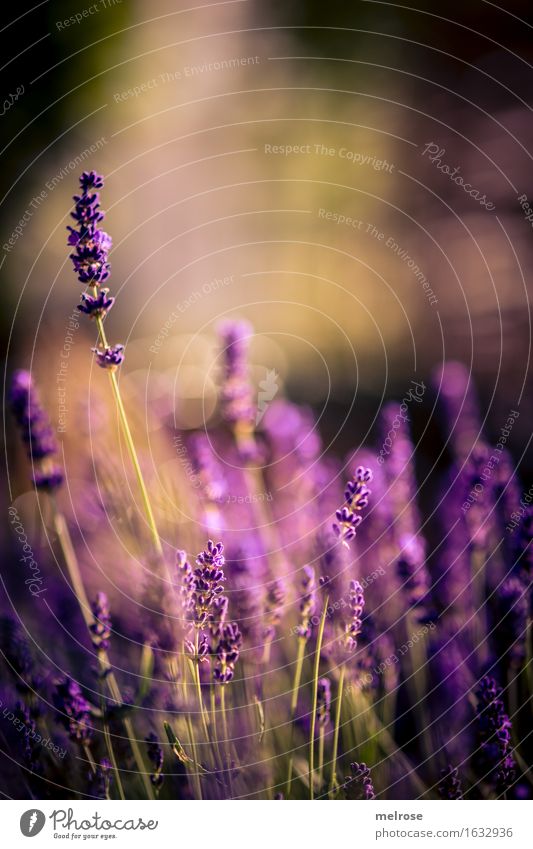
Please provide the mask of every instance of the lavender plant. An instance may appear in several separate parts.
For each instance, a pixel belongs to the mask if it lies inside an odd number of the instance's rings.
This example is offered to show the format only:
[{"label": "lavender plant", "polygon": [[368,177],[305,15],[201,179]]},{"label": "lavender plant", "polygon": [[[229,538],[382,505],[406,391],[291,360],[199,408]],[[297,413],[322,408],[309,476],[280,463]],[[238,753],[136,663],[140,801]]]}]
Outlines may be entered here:
[{"label": "lavender plant", "polygon": [[[444,413],[444,443],[451,446],[451,462],[420,498],[416,451],[407,421],[403,421],[386,452],[377,455],[380,432],[390,433],[397,407],[385,405],[376,435],[376,447],[350,451],[348,468],[355,469],[342,494],[343,464],[324,452],[313,412],[278,397],[257,416],[249,355],[252,327],[234,318],[220,327],[219,412],[206,431],[179,433],[180,444],[189,448],[194,476],[181,482],[170,512],[155,482],[151,484],[123,403],[118,376],[128,365],[122,344],[109,345],[105,329],[115,301],[109,291],[111,239],[101,226],[100,174],[83,172],[69,233],[74,271],[84,289],[78,309],[96,325],[95,362],[108,372],[112,400],[142,500],[142,524],[125,486],[109,511],[111,528],[96,520],[93,533],[77,525],[59,463],[57,440],[43,402],[28,371],[13,373],[10,406],[30,462],[42,534],[28,520],[27,539],[47,583],[47,605],[37,611],[18,593],[19,623],[10,615],[0,619],[1,698],[14,717],[4,730],[10,759],[21,766],[13,793],[24,799],[30,775],[32,795],[47,797],[59,786],[67,798],[325,799],[426,798],[529,798],[532,751],[528,707],[531,697],[531,509],[519,513],[520,493],[509,456],[488,483],[486,467],[492,456],[482,435],[475,397],[462,366],[445,363],[434,379]],[[107,482],[104,486],[78,444],[76,473],[84,482],[83,514],[112,498],[112,452],[106,447]],[[68,753],[64,762],[34,742],[46,734]],[[168,450],[166,422],[153,439],[157,449]],[[109,572],[94,569],[91,545],[98,551]],[[26,469],[14,497],[28,488]],[[15,575],[25,565],[15,552]]]}]

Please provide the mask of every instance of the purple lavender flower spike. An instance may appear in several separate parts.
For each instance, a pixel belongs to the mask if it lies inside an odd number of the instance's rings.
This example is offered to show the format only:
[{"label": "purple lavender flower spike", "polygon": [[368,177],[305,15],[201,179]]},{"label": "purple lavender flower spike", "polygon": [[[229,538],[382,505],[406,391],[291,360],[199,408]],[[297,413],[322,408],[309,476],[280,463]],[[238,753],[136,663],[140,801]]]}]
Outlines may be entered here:
[{"label": "purple lavender flower spike", "polygon": [[356,580],[351,580],[349,590],[349,599],[350,617],[344,628],[344,632],[341,639],[341,644],[344,650],[350,654],[354,652],[357,646],[357,640],[362,628],[362,619],[365,602],[363,589],[360,583]]},{"label": "purple lavender flower spike", "polygon": [[184,641],[185,651],[192,659],[197,661],[200,663],[205,663],[209,661],[210,648],[208,636],[203,632],[199,632],[197,648],[190,638],[186,638]]},{"label": "purple lavender flower spike", "polygon": [[99,799],[110,799],[110,790],[112,779],[112,766],[109,760],[104,757],[96,766],[95,771],[89,772],[89,792],[92,797]]},{"label": "purple lavender flower spike", "polygon": [[495,523],[495,515],[492,511],[494,500],[494,490],[495,482],[492,476],[487,476],[487,465],[490,461],[491,450],[485,443],[479,442],[473,448],[466,462],[459,479],[463,500],[462,508],[471,547],[480,549],[486,546],[490,533]]},{"label": "purple lavender flower spike", "polygon": [[255,417],[255,413],[248,373],[248,351],[252,330],[251,326],[248,322],[240,320],[229,320],[221,324],[218,329],[223,351],[223,377],[220,395],[223,416],[227,422],[233,425],[246,424],[252,425]]},{"label": "purple lavender flower spike", "polygon": [[92,350],[96,355],[97,362],[100,367],[113,371],[117,369],[120,366],[124,359],[124,347],[121,343],[114,346],[105,348],[92,348]]},{"label": "purple lavender flower spike", "polygon": [[330,721],[331,697],[331,685],[328,678],[319,678],[317,692],[317,703],[316,722],[321,727],[326,727]]},{"label": "purple lavender flower spike", "polygon": [[209,630],[213,638],[217,640],[221,636],[224,624],[226,621],[228,611],[229,601],[228,597],[223,595],[218,595],[213,599],[211,612],[209,616]]},{"label": "purple lavender flower spike", "polygon": [[501,689],[493,678],[486,676],[480,681],[480,687],[477,692],[478,700],[477,714],[480,749],[476,754],[478,769],[484,779],[489,781],[498,795],[503,795],[513,783],[516,765],[513,755],[511,735],[511,722],[504,706]]},{"label": "purple lavender flower spike", "polygon": [[476,395],[469,372],[462,363],[450,361],[444,364],[435,371],[432,381],[435,388],[439,393],[439,401],[443,409],[447,426],[446,437],[449,437],[457,460],[461,463],[467,458],[480,433],[481,428],[478,404]]},{"label": "purple lavender flower spike", "polygon": [[277,579],[268,585],[264,606],[264,615],[265,627],[263,633],[264,640],[268,642],[273,640],[276,632],[276,628],[279,624],[281,617],[281,612],[286,596],[285,586],[281,580]]},{"label": "purple lavender flower spike", "polygon": [[98,224],[104,217],[104,213],[100,209],[100,201],[99,194],[95,189],[103,187],[103,178],[95,172],[83,172],[80,178],[80,186],[83,193],[74,196],[75,206],[72,216],[77,224],[77,229],[68,226],[69,233],[68,244],[74,247],[75,251],[70,257],[79,280],[83,284],[98,287],[108,278],[110,271],[108,256],[112,244],[110,236],[104,231],[98,228]]},{"label": "purple lavender flower spike", "polygon": [[303,568],[304,574],[302,580],[302,596],[300,604],[300,622],[296,628],[296,633],[303,639],[307,640],[311,637],[312,627],[311,622],[316,609],[316,580],[314,568],[306,564]]},{"label": "purple lavender flower spike", "polygon": [[108,650],[112,626],[108,599],[104,592],[99,592],[91,606],[94,619],[90,626],[90,631],[92,635],[92,642],[95,650],[104,652]]},{"label": "purple lavender flower spike", "polygon": [[24,728],[24,737],[22,743],[23,760],[26,767],[33,773],[39,775],[43,775],[43,766],[41,762],[40,757],[42,746],[35,741],[37,730],[37,725],[27,705],[23,702],[18,702],[14,711],[15,716],[19,722],[23,724]]},{"label": "purple lavender flower spike", "polygon": [[345,503],[336,513],[336,521],[333,525],[333,532],[347,548],[349,543],[356,535],[356,529],[363,519],[359,512],[368,505],[368,498],[370,491],[366,484],[372,481],[372,472],[369,468],[359,467],[355,470],[353,479],[347,483],[344,495]]},{"label": "purple lavender flower spike", "polygon": [[[382,410],[381,419],[381,429],[384,439],[383,444],[387,453],[386,461],[383,465],[384,477],[387,489],[387,498],[392,512],[393,524],[393,534],[395,538],[408,534],[414,535],[419,532],[420,520],[417,504],[418,491],[414,463],[415,450],[411,437],[408,424],[403,417],[398,414],[398,407],[394,404],[386,404]],[[388,442],[392,442],[390,449],[386,447]],[[390,434],[395,434],[391,441]]]},{"label": "purple lavender flower spike", "polygon": [[239,658],[242,644],[242,636],[237,624],[233,622],[223,624],[221,638],[216,649],[216,656],[214,672],[214,680],[221,684],[225,684],[232,680],[234,676],[235,665]]},{"label": "purple lavender flower spike", "polygon": [[350,764],[351,776],[346,777],[344,787],[348,799],[363,800],[375,800],[376,796],[369,768],[363,763],[354,762]]},{"label": "purple lavender flower spike", "polygon": [[418,608],[428,597],[430,586],[430,580],[426,565],[426,549],[425,540],[419,535],[405,535],[400,538],[399,542],[401,549],[397,562],[397,572],[409,605]]},{"label": "purple lavender flower spike", "polygon": [[519,669],[524,663],[526,656],[526,639],[528,624],[529,605],[527,587],[518,576],[511,576],[502,585],[492,598],[493,617],[493,637],[498,657],[504,665],[510,664],[513,669]]},{"label": "purple lavender flower spike", "polygon": [[216,544],[209,538],[206,549],[199,553],[196,561],[199,566],[204,566],[222,568],[225,563],[225,558],[223,554],[224,548],[223,544],[220,542]]},{"label": "purple lavender flower spike", "polygon": [[194,571],[195,588],[193,594],[194,607],[193,612],[193,619],[196,629],[202,629],[206,624],[212,611],[214,601],[223,591],[223,583],[225,579],[223,568],[225,561],[223,553],[224,547],[222,543],[214,544],[212,540],[208,540],[207,548],[199,554],[196,560],[197,567]]},{"label": "purple lavender flower spike", "polygon": [[157,737],[155,733],[151,732],[146,738],[148,759],[149,759],[153,767],[153,771],[150,776],[150,780],[155,789],[159,791],[163,783],[163,779],[162,770],[164,762],[164,754]]},{"label": "purple lavender flower spike", "polygon": [[38,464],[33,473],[33,480],[37,488],[50,491],[57,489],[63,483],[63,472],[59,466],[52,462],[52,457],[57,451],[57,443],[47,414],[41,403],[30,373],[24,370],[17,370],[13,376],[9,398],[13,414],[21,432],[22,437],[27,446],[27,451],[29,459]]},{"label": "purple lavender flower spike", "polygon": [[28,454],[31,459],[42,459],[53,455],[57,449],[57,444],[46,413],[41,404],[30,373],[24,370],[17,370],[13,376],[10,393],[11,408],[17,423],[21,429],[24,441],[28,443]]},{"label": "purple lavender flower spike", "polygon": [[47,470],[35,470],[33,478],[36,488],[46,491],[51,492],[59,488],[62,484],[64,480],[64,474],[62,469],[58,466],[54,465]]},{"label": "purple lavender flower spike", "polygon": [[443,799],[454,800],[462,799],[462,793],[461,784],[457,767],[452,767],[450,764],[447,769],[443,770],[441,776],[441,781],[438,788],[439,794]]},{"label": "purple lavender flower spike", "polygon": [[90,705],[83,695],[79,684],[71,678],[66,678],[63,682],[57,685],[54,701],[58,714],[58,718],[66,728],[72,740],[84,744],[90,742],[92,735],[92,729],[90,723]]},{"label": "purple lavender flower spike", "polygon": [[182,613],[186,622],[188,622],[194,609],[194,599],[195,581],[193,571],[188,561],[186,552],[179,549],[176,553],[176,567],[178,582],[178,591]]},{"label": "purple lavender flower spike", "polygon": [[77,306],[77,309],[91,318],[99,316],[103,318],[109,311],[115,302],[115,298],[109,296],[109,289],[105,288],[100,288],[95,296],[85,292],[81,294],[82,303]]},{"label": "purple lavender flower spike", "polygon": [[205,434],[194,434],[188,442],[194,472],[200,480],[207,501],[217,504],[221,502],[227,492],[227,487],[221,467],[214,454],[209,440]]}]

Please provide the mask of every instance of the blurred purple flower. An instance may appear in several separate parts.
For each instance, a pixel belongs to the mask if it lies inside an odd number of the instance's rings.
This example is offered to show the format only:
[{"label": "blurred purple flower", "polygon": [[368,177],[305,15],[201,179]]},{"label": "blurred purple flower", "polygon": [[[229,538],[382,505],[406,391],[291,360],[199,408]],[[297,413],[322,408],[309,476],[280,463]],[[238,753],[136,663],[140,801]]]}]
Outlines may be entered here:
[{"label": "blurred purple flower", "polygon": [[486,676],[480,681],[480,687],[476,694],[478,698],[477,716],[480,745],[480,749],[476,754],[478,770],[483,778],[491,783],[498,795],[503,795],[513,783],[516,765],[513,755],[513,751],[511,735],[511,723],[503,702],[501,689],[493,678]]},{"label": "blurred purple flower", "polygon": [[222,625],[222,634],[215,652],[216,658],[214,672],[214,680],[222,684],[226,684],[234,678],[235,665],[239,658],[242,645],[242,636],[237,624],[238,623],[233,622]]},{"label": "blurred purple flower", "polygon": [[528,588],[518,576],[510,576],[493,595],[491,599],[492,603],[493,637],[497,658],[507,670],[509,664],[515,670],[521,667],[526,657],[526,643],[529,609]]},{"label": "blurred purple flower", "polygon": [[344,632],[341,639],[342,648],[348,653],[353,653],[357,646],[357,638],[361,632],[363,612],[365,604],[364,592],[360,583],[356,580],[351,580],[349,588],[349,600],[350,616],[344,627]]},{"label": "blurred purple flower", "polygon": [[40,758],[42,747],[35,739],[37,732],[37,726],[35,720],[32,716],[30,710],[26,704],[22,702],[18,702],[15,708],[14,713],[15,717],[23,726],[23,738],[21,743],[24,765],[33,773],[39,775],[43,775],[43,766]]},{"label": "blurred purple flower", "polygon": [[223,374],[220,392],[223,418],[233,425],[245,423],[252,424],[255,419],[255,413],[249,376],[248,354],[250,339],[252,335],[252,327],[248,322],[241,320],[229,320],[219,324],[218,331],[222,348],[223,362]]},{"label": "blurred purple flower", "polygon": [[110,790],[112,778],[112,766],[109,760],[103,757],[100,762],[95,765],[95,770],[89,773],[89,784],[88,791],[91,796],[97,799],[110,799]]},{"label": "blurred purple flower", "polygon": [[282,608],[286,597],[286,589],[284,584],[279,578],[268,585],[264,605],[264,623],[263,638],[267,641],[272,641],[275,636],[276,628],[279,624],[281,617]]},{"label": "blurred purple flower", "polygon": [[300,603],[300,621],[296,628],[296,632],[299,637],[306,640],[310,638],[312,631],[312,618],[316,609],[316,581],[314,568],[306,564],[303,568],[302,589],[302,595]]},{"label": "blurred purple flower", "polygon": [[214,503],[220,503],[227,491],[227,486],[221,466],[215,456],[209,440],[205,434],[193,434],[188,443],[192,463],[194,471],[201,481],[204,493],[207,500]]},{"label": "blurred purple flower", "polygon": [[187,558],[186,552],[179,549],[176,553],[176,561],[177,583],[181,609],[184,619],[188,622],[194,609],[194,602],[195,580],[193,571]]},{"label": "blurred purple flower", "polygon": [[350,764],[351,776],[346,777],[344,787],[347,798],[357,800],[375,800],[376,796],[372,780],[369,769],[365,763],[360,763],[354,762]]},{"label": "blurred purple flower", "polygon": [[316,721],[319,726],[326,727],[330,721],[331,697],[331,684],[328,678],[324,677],[318,680],[317,695],[317,704]]},{"label": "blurred purple flower", "polygon": [[85,698],[78,683],[74,680],[68,677],[58,684],[54,696],[54,702],[58,715],[58,719],[66,728],[72,740],[84,744],[90,742],[92,735],[92,727],[90,721],[90,704]]},{"label": "blurred purple flower", "polygon": [[38,465],[34,470],[33,480],[37,488],[53,490],[59,487],[63,481],[63,475],[62,470],[50,460],[57,451],[57,443],[47,414],[41,403],[30,373],[24,370],[18,370],[13,375],[9,397],[12,411],[24,441],[27,445],[27,451],[29,459]]},{"label": "blurred purple flower", "polygon": [[459,777],[458,768],[450,765],[446,769],[442,770],[441,777],[441,781],[438,788],[439,794],[443,799],[454,800],[462,799],[462,794],[461,783]]},{"label": "blurred purple flower", "polygon": [[94,619],[90,626],[90,630],[92,637],[92,644],[96,651],[107,651],[111,634],[112,626],[108,599],[105,593],[99,592],[91,606]]},{"label": "blurred purple flower", "polygon": [[336,513],[336,521],[333,525],[333,531],[345,546],[355,537],[357,528],[362,520],[360,513],[368,504],[368,498],[370,491],[366,484],[372,481],[372,472],[369,468],[359,467],[355,470],[353,479],[347,483],[344,495],[345,503]]},{"label": "blurred purple flower", "polygon": [[430,587],[430,580],[425,561],[425,541],[421,535],[405,535],[398,540],[401,548],[397,563],[397,573],[402,585],[402,589],[406,596],[409,606],[418,607],[426,601],[427,603]]},{"label": "blurred purple flower", "polygon": [[147,752],[148,758],[152,765],[153,769],[152,773],[150,775],[150,780],[155,789],[159,790],[163,783],[163,779],[162,770],[164,762],[164,754],[157,737],[154,732],[150,732],[146,739],[147,747]]}]

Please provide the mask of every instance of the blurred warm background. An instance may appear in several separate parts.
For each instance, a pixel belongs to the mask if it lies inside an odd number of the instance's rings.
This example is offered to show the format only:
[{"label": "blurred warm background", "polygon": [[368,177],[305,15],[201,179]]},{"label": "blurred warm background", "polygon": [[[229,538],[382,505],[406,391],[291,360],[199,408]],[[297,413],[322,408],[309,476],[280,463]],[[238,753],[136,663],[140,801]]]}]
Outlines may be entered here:
[{"label": "blurred warm background", "polygon": [[[252,320],[257,334],[252,350],[258,383],[273,368],[286,395],[315,407],[326,439],[340,455],[363,440],[372,440],[375,416],[384,398],[402,396],[412,378],[425,380],[444,357],[462,360],[473,373],[494,438],[517,403],[521,413],[510,444],[527,480],[531,413],[529,390],[531,225],[517,197],[533,197],[531,158],[531,13],[526,2],[515,0],[504,9],[479,0],[467,4],[418,2],[412,9],[382,2],[261,2],[233,0],[213,4],[100,0],[98,4],[54,2],[13,10],[5,26],[5,98],[24,88],[3,114],[1,317],[8,375],[19,364],[33,369],[47,394],[55,420],[58,406],[53,379],[79,292],[67,260],[65,228],[79,170],[93,168],[107,175],[102,201],[113,240],[111,288],[118,299],[107,326],[112,340],[128,345],[123,384],[135,382],[150,410],[148,431],[167,413],[183,428],[200,427],[213,414],[216,361],[212,327],[220,317],[239,314]],[[83,322],[74,333],[67,386],[67,443],[82,433],[81,388],[103,377],[91,371],[91,335]],[[431,439],[431,405],[428,400],[423,423]],[[28,211],[21,234],[9,245],[10,236]],[[451,179],[460,173],[476,197]]]}]

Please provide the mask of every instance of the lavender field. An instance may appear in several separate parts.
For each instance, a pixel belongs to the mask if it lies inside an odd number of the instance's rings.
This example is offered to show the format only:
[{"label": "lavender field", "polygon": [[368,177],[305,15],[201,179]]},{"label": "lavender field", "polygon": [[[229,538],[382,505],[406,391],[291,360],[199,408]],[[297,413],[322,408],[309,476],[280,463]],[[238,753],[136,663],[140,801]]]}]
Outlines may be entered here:
[{"label": "lavender field", "polygon": [[[76,417],[60,447],[50,412],[56,376],[41,361],[37,376],[21,362],[8,386],[11,562],[5,574],[0,631],[0,724],[2,793],[12,798],[352,800],[397,799],[530,799],[532,791],[532,495],[517,473],[507,443],[521,412],[510,408],[495,437],[488,438],[469,369],[452,359],[429,372],[408,375],[404,397],[383,402],[363,444],[358,440],[342,457],[330,447],[314,410],[284,398],[273,368],[257,385],[252,358],[258,334],[237,312],[210,328],[217,411],[205,427],[178,427],[166,383],[148,400],[142,372],[134,370],[128,383],[128,351],[121,342],[121,297],[115,301],[109,258],[113,238],[104,229],[100,196],[105,180],[93,170],[81,173],[68,233],[73,304],[81,292],[76,314],[95,331],[96,343],[81,353],[89,365],[90,392],[81,379],[76,388]],[[432,462],[419,459],[424,433],[412,427],[423,407],[431,428]]]}]

